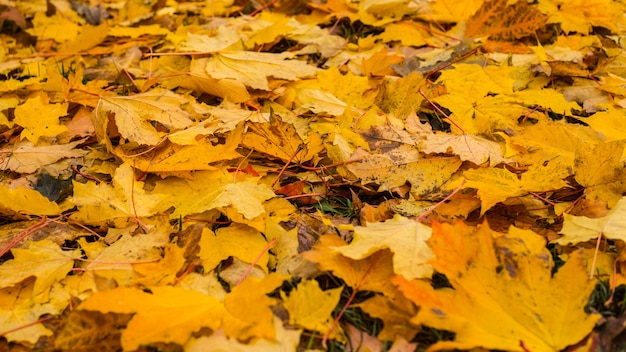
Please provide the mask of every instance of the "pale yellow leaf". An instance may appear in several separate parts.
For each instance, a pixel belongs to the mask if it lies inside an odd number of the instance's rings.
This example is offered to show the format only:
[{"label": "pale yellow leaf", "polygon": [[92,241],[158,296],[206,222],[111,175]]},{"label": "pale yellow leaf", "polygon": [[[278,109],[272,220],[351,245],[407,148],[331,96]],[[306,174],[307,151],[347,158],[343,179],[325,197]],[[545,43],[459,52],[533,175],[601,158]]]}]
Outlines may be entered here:
[{"label": "pale yellow leaf", "polygon": [[190,114],[182,109],[181,105],[189,102],[187,98],[165,89],[154,89],[148,92],[131,96],[101,97],[95,111],[97,119],[96,126],[101,138],[105,132],[109,119],[109,113],[114,113],[116,125],[122,137],[139,144],[150,145],[157,145],[166,133],[157,130],[152,124],[157,121],[172,132],[183,129],[191,125]]},{"label": "pale yellow leaf", "polygon": [[394,253],[393,260],[393,266],[396,273],[410,279],[417,278],[426,278],[432,276],[432,267],[428,263],[434,256],[427,242],[430,237],[432,230],[418,221],[409,219],[396,214],[394,218],[380,223],[369,223],[365,226],[354,226],[354,239],[349,245],[331,248],[347,257],[358,260],[367,257],[380,250],[386,248],[390,249]]},{"label": "pale yellow leaf", "polygon": [[0,169],[5,170],[11,170],[20,173],[32,173],[36,171],[41,167],[47,165],[52,164],[64,158],[74,158],[81,157],[87,154],[85,150],[73,149],[78,145],[84,142],[84,139],[66,144],[39,146],[34,146],[31,142],[27,141],[19,142],[0,165]]},{"label": "pale yellow leaf", "polygon": [[223,51],[218,53],[207,59],[206,66],[206,73],[213,78],[218,79],[233,79],[241,82],[254,89],[269,90],[268,79],[270,77],[292,81],[301,78],[312,76],[317,72],[316,68],[298,60],[286,60],[293,57],[289,53],[280,54],[251,52],[247,51],[239,51],[227,52]]}]

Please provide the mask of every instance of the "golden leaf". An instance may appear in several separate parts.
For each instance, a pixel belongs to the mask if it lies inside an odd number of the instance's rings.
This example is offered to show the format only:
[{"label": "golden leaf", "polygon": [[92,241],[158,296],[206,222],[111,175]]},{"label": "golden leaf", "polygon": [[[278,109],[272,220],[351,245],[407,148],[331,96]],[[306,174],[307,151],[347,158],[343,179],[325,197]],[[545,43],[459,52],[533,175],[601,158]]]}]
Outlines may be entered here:
[{"label": "golden leaf", "polygon": [[499,40],[511,40],[518,39],[535,34],[535,32],[544,26],[547,19],[536,7],[523,0],[516,1],[511,5],[511,1],[503,0],[486,0],[478,11],[467,21],[466,34],[467,37],[475,37],[488,36],[492,39]]},{"label": "golden leaf", "polygon": [[573,254],[566,264],[553,277],[551,270],[554,265],[543,238],[533,232],[512,227],[507,235],[495,234],[486,223],[476,228],[469,227],[459,222],[453,224],[433,223],[433,234],[430,243],[436,256],[432,263],[435,270],[446,275],[454,289],[447,288],[435,289],[426,281],[410,281],[400,276],[393,280],[404,294],[421,307],[411,322],[452,331],[456,333],[455,341],[441,341],[430,347],[435,350],[484,348],[517,351],[549,351],[560,350],[581,340],[589,333],[600,318],[600,314],[587,314],[584,309],[589,295],[595,286],[595,281],[587,278],[583,258],[579,255]]}]

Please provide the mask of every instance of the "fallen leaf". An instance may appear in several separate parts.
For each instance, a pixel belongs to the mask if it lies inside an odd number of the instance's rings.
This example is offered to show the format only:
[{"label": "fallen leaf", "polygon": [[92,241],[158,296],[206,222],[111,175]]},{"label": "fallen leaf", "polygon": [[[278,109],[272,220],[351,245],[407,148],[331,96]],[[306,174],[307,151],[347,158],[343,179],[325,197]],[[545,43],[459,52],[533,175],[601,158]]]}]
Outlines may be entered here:
[{"label": "fallen leaf", "polygon": [[389,249],[394,253],[393,260],[393,268],[396,273],[411,279],[416,278],[424,278],[432,276],[432,267],[428,263],[433,257],[433,253],[426,243],[431,234],[431,229],[417,221],[406,218],[396,214],[393,219],[380,223],[370,223],[365,226],[354,226],[354,238],[349,245],[330,247],[335,251],[351,259],[360,260],[368,257],[383,249]]},{"label": "fallen leaf", "polygon": [[185,98],[168,90],[154,89],[148,92],[137,94],[133,96],[125,97],[120,96],[112,97],[102,96],[96,108],[96,130],[100,138],[104,139],[106,134],[110,119],[109,114],[114,114],[114,120],[120,135],[130,141],[143,145],[157,145],[166,134],[157,130],[151,123],[158,122],[171,132],[183,129],[193,124],[189,113],[179,107],[189,101]]},{"label": "fallen leaf", "polygon": [[142,345],[160,342],[171,342],[182,344],[189,340],[190,334],[202,327],[207,327],[215,330],[220,327],[227,314],[223,306],[217,298],[194,291],[176,287],[165,286],[151,288],[148,292],[135,288],[120,287],[97,293],[79,305],[77,309],[103,312],[128,313],[135,313],[122,334],[122,345],[125,350],[135,350]]},{"label": "fallen leaf", "polygon": [[21,173],[33,173],[43,166],[51,164],[65,158],[75,158],[87,155],[86,151],[75,148],[85,140],[80,140],[71,143],[56,145],[44,145],[36,146],[32,143],[28,141],[22,141],[15,145],[13,149],[7,151],[9,154],[1,164],[3,170],[10,170]]},{"label": "fallen leaf", "polygon": [[599,26],[614,30],[617,23],[623,23],[623,19],[616,15],[620,11],[616,5],[610,1],[600,0],[585,1],[581,0],[566,1],[560,0],[544,0],[539,2],[539,9],[545,13],[550,13],[551,15],[548,20],[549,23],[559,23],[565,32],[577,32],[587,34],[591,30],[592,26]]},{"label": "fallen leaf", "polygon": [[429,154],[433,153],[458,155],[461,160],[466,161],[470,161],[477,165],[479,165],[488,161],[490,166],[494,166],[509,161],[504,157],[502,148],[500,144],[479,136],[469,135],[433,134],[429,134],[424,141],[420,142],[420,151]]},{"label": "fallen leaf", "polygon": [[[228,335],[236,337],[240,340],[247,340],[255,338],[271,340],[277,340],[274,316],[271,308],[278,303],[276,298],[272,298],[267,295],[275,290],[282,284],[284,280],[289,278],[289,275],[271,274],[261,280],[253,277],[246,279],[233,289],[224,299],[224,306],[229,313],[243,322],[238,328],[231,325],[223,327]],[[282,326],[282,322],[277,324]]]},{"label": "fallen leaf", "polygon": [[[329,330],[333,319],[331,315],[339,301],[343,287],[327,290],[322,290],[319,286],[318,282],[314,280],[308,280],[300,283],[295,289],[291,291],[288,297],[283,296],[283,304],[289,313],[289,323],[296,326],[319,332],[321,335],[326,334]],[[331,338],[341,338],[338,327],[331,333]]]},{"label": "fallen leaf", "polygon": [[507,235],[500,235],[491,231],[486,223],[474,229],[457,221],[454,225],[433,223],[433,234],[430,243],[437,258],[431,262],[436,271],[446,275],[454,289],[446,288],[435,290],[427,281],[410,281],[403,277],[398,277],[393,280],[404,294],[422,308],[411,322],[456,332],[455,341],[441,341],[432,346],[431,350],[484,348],[517,351],[531,350],[536,351],[560,350],[581,340],[591,332],[600,315],[585,313],[588,298],[596,283],[588,279],[582,257],[574,254],[553,277],[550,271],[554,265],[543,239],[533,232],[512,227]]},{"label": "fallen leaf", "polygon": [[241,82],[254,89],[269,90],[268,77],[273,77],[279,79],[293,80],[314,75],[318,71],[313,67],[301,61],[295,60],[285,60],[294,57],[286,53],[284,54],[262,53],[246,51],[220,51],[212,56],[207,60],[205,69],[209,76],[216,79],[232,79]]},{"label": "fallen leaf", "polygon": [[394,289],[389,280],[394,276],[392,262],[392,253],[386,250],[381,250],[361,260],[355,260],[345,256],[338,252],[336,248],[347,244],[336,235],[325,235],[320,238],[319,242],[313,249],[302,254],[307,260],[317,263],[318,267],[322,270],[331,272],[338,277],[355,290],[379,292],[385,294],[390,294]]},{"label": "fallen leaf", "polygon": [[244,135],[242,144],[249,149],[264,153],[270,156],[281,159],[286,162],[290,161],[303,162],[310,160],[320,152],[323,147],[320,140],[311,136],[309,143],[305,143],[299,135],[293,125],[283,122],[279,116],[275,115],[270,117],[270,123],[262,123],[252,122],[246,123],[250,131]]},{"label": "fallen leaf", "polygon": [[20,187],[16,189],[12,189],[4,185],[0,185],[0,192],[2,196],[0,199],[0,212],[7,214],[17,213],[21,213],[45,215],[56,215],[62,212],[58,204],[49,200],[39,192],[30,188]]},{"label": "fallen leaf", "polygon": [[621,197],[626,188],[624,181],[626,174],[623,170],[622,156],[626,144],[626,140],[617,140],[598,143],[594,146],[585,145],[585,146],[580,145],[576,151],[576,157],[573,170],[576,180],[579,184],[588,188],[588,192],[586,196],[592,200],[602,199],[607,201],[611,208]]},{"label": "fallen leaf", "polygon": [[53,286],[48,299],[42,302],[38,301],[33,294],[34,286],[34,282],[30,281],[20,285],[6,287],[0,290],[0,332],[7,341],[20,342],[35,344],[41,337],[53,335],[53,331],[42,324],[35,323],[45,314],[58,315],[66,308],[70,298],[69,293],[57,284]]},{"label": "fallen leaf", "polygon": [[481,215],[490,209],[496,204],[505,200],[511,197],[521,196],[530,192],[539,192],[552,190],[567,186],[563,179],[567,177],[567,170],[564,166],[561,160],[557,159],[548,163],[544,166],[533,166],[525,173],[519,177],[505,169],[493,168],[486,168],[472,169],[464,172],[463,175],[467,181],[465,185],[471,188],[476,188],[481,201]]},{"label": "fallen leaf", "polygon": [[185,351],[196,352],[200,352],[209,350],[222,351],[245,352],[277,352],[292,351],[296,350],[300,340],[301,331],[296,329],[285,329],[282,323],[278,317],[274,317],[273,323],[276,339],[272,340],[259,338],[255,338],[247,343],[243,343],[233,338],[228,338],[222,334],[216,333],[208,337],[204,336],[196,339],[191,339],[185,346]]},{"label": "fallen leaf", "polygon": [[626,241],[625,231],[626,229],[626,198],[622,197],[606,216],[598,218],[591,218],[584,216],[575,216],[568,214],[564,214],[563,227],[560,232],[563,236],[551,242],[563,245],[585,242],[603,236],[610,239]]},{"label": "fallen leaf", "polygon": [[256,264],[264,271],[267,272],[267,264],[269,257],[267,252],[262,252],[267,243],[259,231],[245,225],[235,224],[226,228],[218,229],[215,233],[207,228],[203,229],[202,236],[199,243],[200,247],[199,257],[206,270],[213,270],[223,260],[225,260],[232,256],[237,258],[247,263],[253,263],[257,257],[261,255]]},{"label": "fallen leaf", "polygon": [[0,266],[0,286],[5,287],[11,287],[31,277],[36,278],[31,297],[37,302],[44,303],[49,300],[49,293],[52,286],[58,281],[65,277],[72,268],[74,263],[74,259],[80,255],[75,251],[62,251],[56,244],[49,240],[45,239],[37,242],[29,242],[28,248],[13,248],[11,251],[13,258]]},{"label": "fallen leaf", "polygon": [[74,181],[74,194],[71,199],[80,210],[72,216],[81,221],[92,223],[118,218],[131,218],[151,216],[164,207],[163,197],[155,194],[150,194],[143,189],[144,182],[135,180],[134,169],[128,164],[124,164],[117,168],[113,180],[113,185],[89,183],[84,184]]},{"label": "fallen leaf", "polygon": [[[67,115],[68,104],[51,104],[43,101],[40,95],[28,100],[23,104],[16,107],[15,112],[15,118],[13,122],[23,127],[22,136],[34,144],[37,144],[40,137],[54,137],[62,133],[67,131],[67,127],[60,125],[59,118]],[[32,116],[38,116],[34,120]]]}]

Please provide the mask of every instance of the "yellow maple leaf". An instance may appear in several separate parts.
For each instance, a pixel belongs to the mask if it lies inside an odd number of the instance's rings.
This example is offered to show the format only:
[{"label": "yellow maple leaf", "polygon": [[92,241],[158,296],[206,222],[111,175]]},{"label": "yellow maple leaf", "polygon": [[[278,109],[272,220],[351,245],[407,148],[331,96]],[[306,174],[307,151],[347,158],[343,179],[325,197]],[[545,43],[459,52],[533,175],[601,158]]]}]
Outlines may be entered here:
[{"label": "yellow maple leaf", "polygon": [[[519,104],[516,100],[510,97],[503,95],[489,96],[473,99],[473,94],[468,94],[464,92],[448,94],[432,99],[437,103],[449,109],[453,113],[449,116],[455,123],[451,125],[451,129],[457,133],[476,134],[489,134],[496,130],[514,129],[517,125],[517,119],[529,110]],[[461,131],[457,128],[457,124],[463,130]]]},{"label": "yellow maple leaf", "polygon": [[240,34],[233,28],[225,26],[220,26],[208,36],[206,33],[197,33],[187,32],[187,39],[180,44],[180,50],[185,51],[192,51],[206,53],[213,53],[221,50],[236,49],[242,39]]},{"label": "yellow maple leaf", "polygon": [[277,299],[267,296],[282,284],[284,280],[289,279],[291,275],[279,274],[271,274],[262,279],[251,277],[246,279],[232,290],[224,299],[224,305],[227,311],[234,317],[238,319],[243,323],[239,326],[225,326],[224,328],[227,335],[235,337],[241,340],[247,340],[254,338],[273,340],[276,338],[276,334],[273,317],[272,306],[277,305]]},{"label": "yellow maple leaf", "polygon": [[108,139],[104,142],[109,146],[110,151],[128,163],[133,165],[133,167],[146,172],[169,172],[173,173],[200,170],[213,170],[217,168],[212,164],[222,161],[235,159],[242,156],[236,151],[243,137],[244,124],[243,124],[226,135],[224,143],[214,144],[206,138],[197,139],[198,135],[193,136],[195,143],[188,145],[180,145],[166,141],[153,149],[149,152],[138,155],[134,150],[128,150],[122,146],[113,146]]},{"label": "yellow maple leaf", "polygon": [[134,27],[120,26],[114,26],[109,29],[109,35],[115,37],[124,37],[137,38],[143,35],[161,35],[172,34],[167,28],[162,27],[157,24],[152,24],[150,25],[146,25]]},{"label": "yellow maple leaf", "polygon": [[[332,318],[331,314],[339,302],[343,287],[323,291],[319,286],[318,282],[314,280],[307,280],[301,282],[296,288],[291,291],[288,297],[283,294],[283,304],[289,313],[289,323],[293,325],[315,331],[324,334],[328,332],[332,322]],[[340,329],[337,326],[330,337],[341,339]]]},{"label": "yellow maple leaf", "polygon": [[296,88],[295,91],[296,97],[296,101],[301,108],[306,109],[318,114],[322,114],[326,113],[331,115],[338,116],[344,114],[347,104],[336,97],[332,93],[318,89],[306,88]]},{"label": "yellow maple leaf", "polygon": [[564,218],[563,227],[560,232],[563,236],[551,242],[563,245],[589,241],[596,238],[601,235],[610,239],[626,241],[626,197],[622,197],[615,205],[607,215],[599,218],[590,218],[583,216],[575,216],[568,214],[564,214]]},{"label": "yellow maple leaf", "polygon": [[191,352],[220,351],[255,352],[275,352],[296,351],[300,342],[301,331],[298,329],[286,329],[279,318],[275,316],[273,320],[273,325],[276,338],[272,340],[260,338],[254,338],[245,343],[241,342],[234,338],[229,338],[220,333],[215,333],[210,336],[204,336],[196,339],[192,339],[184,346],[184,350]]},{"label": "yellow maple leaf", "polygon": [[399,21],[401,22],[392,23],[384,27],[385,31],[378,36],[387,42],[392,41],[399,41],[406,46],[411,46],[420,47],[427,44],[426,39],[429,35],[426,33],[425,28],[413,21]]},{"label": "yellow maple leaf", "polygon": [[418,17],[428,21],[454,23],[466,20],[472,16],[483,4],[483,0],[475,0],[459,2],[454,0],[439,0],[426,3],[424,10],[419,12]]},{"label": "yellow maple leaf", "polygon": [[463,175],[467,181],[466,186],[472,188],[476,188],[481,201],[481,214],[483,214],[497,203],[505,200],[510,197],[514,197],[523,195],[529,192],[537,192],[553,190],[561,188],[567,185],[563,179],[567,177],[568,173],[562,160],[557,159],[550,162],[545,165],[534,165],[530,167],[528,172],[522,174],[521,178],[505,169],[497,168],[487,168],[473,169],[465,171]]},{"label": "yellow maple leaf", "polygon": [[63,42],[74,39],[78,35],[79,27],[77,23],[64,14],[57,12],[51,16],[46,16],[45,12],[36,12],[33,21],[33,28],[26,29],[30,34],[41,39],[47,38],[52,39],[58,42]]},{"label": "yellow maple leaf", "polygon": [[133,262],[137,262],[138,267],[144,265],[142,262],[154,265],[157,260],[161,259],[161,252],[160,247],[164,247],[168,243],[170,232],[168,228],[164,226],[165,222],[161,221],[160,226],[155,226],[146,234],[138,234],[133,236],[129,233],[133,228],[125,229],[126,233],[122,233],[121,236],[109,245],[99,242],[88,242],[83,239],[78,240],[89,261],[84,264],[83,267],[87,275],[95,275],[99,277],[114,280],[121,286],[126,286],[134,283],[141,277],[133,269]]},{"label": "yellow maple leaf", "polygon": [[372,89],[373,84],[371,84],[368,78],[355,75],[350,72],[342,75],[337,68],[332,67],[327,70],[321,71],[317,75],[320,87],[328,91],[347,105],[356,107],[360,109],[365,109],[371,107],[375,99],[375,95],[371,94],[367,97],[366,93]]},{"label": "yellow maple leaf", "polygon": [[176,287],[164,286],[151,288],[149,293],[137,288],[120,287],[113,289],[99,292],[80,304],[78,309],[99,311],[105,313],[111,312],[120,313],[135,313],[122,335],[122,345],[125,350],[136,350],[142,345],[160,342],[184,344],[193,332],[198,330],[202,327],[206,327],[216,330],[220,327],[227,314],[223,306],[217,298],[205,295],[199,292]]},{"label": "yellow maple leaf", "polygon": [[398,79],[393,78],[386,84],[382,101],[378,104],[382,110],[394,115],[399,118],[404,118],[420,107],[424,99],[418,90],[425,84],[425,80],[421,74],[417,72],[411,72],[408,76]]},{"label": "yellow maple leaf", "polygon": [[15,144],[9,155],[4,162],[0,162],[0,169],[5,170],[11,170],[20,173],[33,173],[43,166],[51,164],[65,158],[75,158],[83,156],[88,153],[83,150],[75,149],[75,147],[84,142],[84,139],[65,144],[59,144],[35,146],[33,143],[25,140]]},{"label": "yellow maple leaf", "polygon": [[54,335],[52,330],[40,323],[34,324],[43,316],[47,314],[52,315],[59,315],[67,306],[70,299],[70,296],[65,287],[57,284],[52,287],[49,296],[50,299],[43,302],[35,301],[34,289],[35,283],[34,280],[20,285],[10,286],[0,289],[0,332],[7,341],[11,341],[26,342],[34,345],[41,337]]},{"label": "yellow maple leaf", "polygon": [[326,21],[332,18],[341,18],[348,17],[352,23],[360,18],[357,14],[358,6],[350,1],[344,0],[329,0],[323,3],[311,3],[307,5],[317,10],[326,14],[325,19]]},{"label": "yellow maple leaf", "polygon": [[334,235],[321,236],[318,243],[313,249],[302,254],[307,260],[317,263],[320,269],[326,271],[330,271],[355,290],[379,292],[388,294],[395,290],[389,279],[394,276],[392,260],[392,253],[387,250],[380,250],[360,260],[355,260],[341,254],[337,249],[337,247],[347,246],[344,240]]},{"label": "yellow maple leaf", "polygon": [[61,209],[57,203],[51,201],[47,198],[37,191],[29,188],[22,187],[14,189],[4,185],[0,185],[0,193],[3,195],[0,198],[0,212],[7,214],[22,213],[44,215],[58,215],[61,211]]},{"label": "yellow maple leaf", "polygon": [[[158,183],[153,191],[154,194],[162,195],[166,204],[175,207],[174,216],[196,214],[207,210],[225,207],[231,207],[247,219],[253,219],[265,213],[263,202],[275,196],[274,192],[266,184],[259,184],[257,178],[247,177],[242,181],[233,183],[233,175],[223,168],[212,171],[197,172],[192,180],[187,180],[175,178],[170,178],[163,182]],[[170,195],[168,199],[165,195]]]},{"label": "yellow maple leaf", "polygon": [[[361,65],[363,76],[370,77],[391,76],[396,74],[396,64],[399,64],[403,62],[403,57],[395,53],[389,53],[389,48],[385,47],[368,58],[362,60]],[[368,96],[373,96],[374,91],[372,90],[368,91]]]},{"label": "yellow maple leaf", "polygon": [[554,265],[542,237],[530,231],[511,227],[507,235],[495,234],[486,223],[474,229],[460,222],[453,224],[433,223],[433,234],[430,243],[437,258],[431,262],[437,271],[446,275],[454,289],[444,288],[436,290],[426,281],[410,281],[400,276],[393,280],[404,294],[421,307],[412,322],[455,332],[455,341],[439,341],[430,350],[469,349],[478,347],[514,351],[556,351],[576,343],[588,335],[600,318],[600,314],[587,314],[584,309],[596,282],[587,278],[583,257],[573,254],[565,265],[553,276],[551,270]]},{"label": "yellow maple leaf", "polygon": [[40,137],[54,137],[62,133],[67,131],[67,127],[59,124],[59,118],[67,115],[68,104],[50,104],[43,101],[41,95],[38,95],[34,98],[28,99],[26,102],[16,107],[15,112],[15,118],[13,122],[23,127],[24,131],[20,135],[36,145]]},{"label": "yellow maple leaf", "polygon": [[409,1],[403,0],[367,0],[359,3],[359,10],[358,12],[359,18],[363,23],[376,26],[381,26],[388,23],[396,21],[406,15],[416,13],[419,8]]},{"label": "yellow maple leaf", "polygon": [[250,122],[246,123],[250,130],[243,137],[242,145],[248,148],[280,159],[286,162],[304,162],[310,160],[319,154],[323,148],[322,142],[319,136],[315,133],[311,133],[306,142],[301,138],[296,129],[292,124],[285,122],[277,115],[271,115],[269,123]]},{"label": "yellow maple leaf", "polygon": [[608,202],[610,208],[621,198],[623,192],[626,191],[626,173],[623,169],[623,164],[621,160],[626,144],[626,140],[622,140],[610,141],[598,143],[594,146],[586,145],[580,145],[576,151],[576,157],[574,165],[574,176],[579,184],[588,188],[586,196],[592,200],[600,199]]},{"label": "yellow maple leaf", "polygon": [[158,131],[152,124],[156,121],[172,132],[186,128],[192,124],[189,113],[179,107],[189,101],[184,97],[165,89],[154,89],[150,91],[131,96],[101,97],[96,110],[96,130],[99,138],[104,139],[108,131],[109,123],[109,114],[113,112],[115,122],[120,135],[132,142],[144,145],[157,145],[166,133]]},{"label": "yellow maple leaf", "polygon": [[262,251],[267,244],[267,242],[259,231],[245,225],[239,224],[233,224],[230,226],[218,229],[215,233],[207,228],[203,229],[202,236],[199,243],[200,248],[199,257],[202,261],[203,266],[208,270],[214,269],[223,260],[227,260],[230,256],[239,258],[242,262],[253,263],[260,254],[261,256],[257,262],[257,266],[267,273],[268,270],[267,265],[269,258],[267,251]]},{"label": "yellow maple leaf", "polygon": [[537,105],[549,109],[558,114],[562,114],[571,117],[573,109],[580,109],[580,106],[575,102],[567,101],[563,95],[563,94],[553,89],[547,89],[530,89],[516,92],[510,96],[521,103],[532,107]]},{"label": "yellow maple leaf", "polygon": [[562,158],[566,166],[573,167],[576,151],[580,145],[594,145],[601,140],[594,131],[586,127],[577,125],[567,124],[560,121],[553,121],[542,118],[535,124],[519,129],[519,133],[510,137],[510,141],[515,144],[521,146],[533,151],[534,156],[530,158],[540,158],[542,162],[556,158]]},{"label": "yellow maple leaf", "polygon": [[299,25],[298,21],[294,18],[284,15],[286,14],[263,11],[255,18],[256,20],[249,30],[253,33],[248,33],[248,38],[245,44],[247,48],[252,49],[256,46],[276,42],[281,38],[292,33]]},{"label": "yellow maple leaf", "polygon": [[265,53],[261,53],[246,51],[220,51],[207,59],[205,68],[208,75],[216,79],[232,79],[241,82],[254,89],[269,90],[268,77],[272,77],[280,79],[291,80],[315,75],[317,71],[315,67],[308,65],[304,62],[296,60],[285,60],[294,57],[288,53],[281,54]]},{"label": "yellow maple leaf", "polygon": [[[147,286],[155,286],[172,285],[177,282],[177,276],[179,272],[185,266],[186,260],[185,251],[188,249],[185,247],[181,247],[174,243],[166,243],[163,250],[162,259],[156,262],[145,262],[150,260],[144,258],[132,266],[132,270],[141,275],[141,278],[136,279],[135,282]],[[153,243],[154,249],[160,247],[155,243]]]},{"label": "yellow maple leaf", "polygon": [[490,93],[493,94],[509,94],[513,92],[513,87],[514,81],[511,77],[515,70],[513,67],[501,66],[488,66],[484,68],[477,64],[455,64],[452,69],[443,71],[437,82],[444,83],[448,92],[461,94],[468,97],[468,99],[475,101],[486,96]]},{"label": "yellow maple leaf", "polygon": [[347,169],[364,183],[375,183],[381,185],[380,190],[389,190],[403,185],[408,181],[411,185],[411,192],[415,198],[425,197],[437,191],[452,175],[461,165],[462,161],[456,157],[421,158],[416,148],[408,145],[403,145],[394,149],[388,149],[386,154],[368,153],[359,148],[352,155],[349,160],[358,160],[358,163],[350,163],[346,165]]},{"label": "yellow maple leaf", "polygon": [[616,2],[604,0],[539,0],[539,9],[543,12],[550,15],[548,19],[548,23],[560,23],[561,27],[566,33],[571,32],[575,32],[587,34],[592,30],[592,26],[597,26],[604,27],[613,31],[619,31],[617,24],[624,24],[623,16],[619,15],[623,12],[623,6]]},{"label": "yellow maple leaf", "polygon": [[420,150],[425,153],[429,154],[433,153],[458,155],[461,160],[466,161],[470,161],[477,165],[479,165],[488,161],[490,166],[494,166],[498,164],[507,162],[508,160],[504,158],[502,145],[479,136],[471,135],[433,134],[427,134],[425,140],[420,143]]},{"label": "yellow maple leaf", "polygon": [[[247,90],[246,85],[242,82],[232,78],[218,79],[211,76],[207,69],[208,58],[203,58],[199,59],[193,59],[189,65],[189,79],[182,80],[180,83],[181,86],[220,97],[235,103],[245,102],[250,99],[250,95]],[[172,68],[177,71],[177,67]]]},{"label": "yellow maple leaf", "polygon": [[13,78],[0,82],[0,92],[6,92],[15,91],[22,88],[39,83],[40,78],[36,77],[31,77],[23,80],[21,79],[17,79]]},{"label": "yellow maple leaf", "polygon": [[163,196],[150,194],[143,189],[144,182],[135,180],[134,171],[130,165],[126,163],[118,167],[113,178],[113,186],[104,183],[98,184],[91,182],[83,184],[79,182],[74,182],[74,192],[72,199],[79,209],[77,213],[73,214],[74,218],[89,223],[95,223],[111,219],[120,218],[148,217],[163,209]]},{"label": "yellow maple leaf", "polygon": [[432,266],[427,262],[433,258],[433,253],[426,243],[430,237],[431,229],[417,221],[406,218],[396,214],[393,219],[378,223],[369,223],[365,226],[354,226],[354,240],[348,245],[331,247],[333,250],[349,258],[357,260],[367,258],[382,249],[387,248],[393,252],[393,268],[396,273],[412,279],[430,277],[432,273]]},{"label": "yellow maple leaf", "polygon": [[36,279],[32,294],[35,301],[40,302],[46,302],[49,298],[48,294],[52,285],[59,280],[65,277],[73,266],[74,258],[80,255],[75,251],[64,251],[60,249],[58,245],[47,239],[35,242],[29,242],[27,248],[13,248],[11,251],[13,255],[13,259],[8,261],[0,266],[0,287],[10,287],[30,277],[35,277]]}]

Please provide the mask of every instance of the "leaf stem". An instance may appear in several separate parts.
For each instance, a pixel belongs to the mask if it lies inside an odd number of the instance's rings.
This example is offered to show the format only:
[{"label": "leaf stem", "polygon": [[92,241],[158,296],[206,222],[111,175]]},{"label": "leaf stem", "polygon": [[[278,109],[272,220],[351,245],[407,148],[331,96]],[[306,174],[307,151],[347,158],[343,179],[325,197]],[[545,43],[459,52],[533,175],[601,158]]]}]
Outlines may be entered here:
[{"label": "leaf stem", "polygon": [[18,234],[14,236],[8,244],[0,250],[0,257],[7,253],[8,251],[27,237],[33,233],[47,226],[49,222],[46,216],[43,216],[39,221],[18,233]]},{"label": "leaf stem", "polygon": [[3,332],[0,332],[0,336],[4,336],[10,333],[36,325],[44,322],[49,321],[55,318],[54,316],[49,316],[47,317],[38,319],[38,320],[29,323],[10,329]]},{"label": "leaf stem", "polygon": [[238,281],[235,286],[236,286],[240,285],[247,276],[252,270],[253,268],[267,251],[276,243],[277,243],[277,239],[273,238],[262,250],[259,254],[254,260],[246,269]]}]

